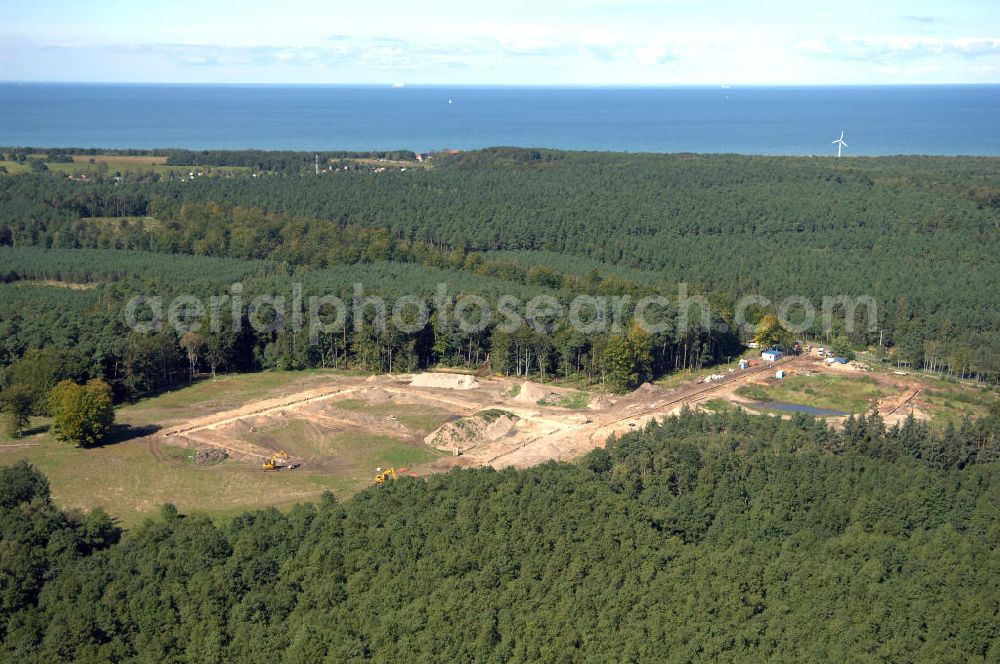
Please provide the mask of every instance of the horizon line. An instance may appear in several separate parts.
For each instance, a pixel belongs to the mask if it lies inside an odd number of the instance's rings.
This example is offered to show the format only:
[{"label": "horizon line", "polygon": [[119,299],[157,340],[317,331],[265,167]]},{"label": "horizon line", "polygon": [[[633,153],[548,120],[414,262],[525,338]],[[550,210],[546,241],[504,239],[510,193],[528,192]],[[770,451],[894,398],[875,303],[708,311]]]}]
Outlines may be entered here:
[{"label": "horizon line", "polygon": [[1000,87],[1000,82],[898,83],[728,83],[724,82],[706,83],[629,83],[623,84],[603,83],[443,83],[377,82],[373,83],[285,82],[204,82],[182,81],[112,81],[34,80],[0,79],[0,85],[95,85],[118,86],[179,86],[202,87],[354,87],[404,89],[410,87],[421,88],[542,88],[599,89],[656,89],[679,88],[717,88],[724,89],[747,88],[851,88],[932,87]]}]

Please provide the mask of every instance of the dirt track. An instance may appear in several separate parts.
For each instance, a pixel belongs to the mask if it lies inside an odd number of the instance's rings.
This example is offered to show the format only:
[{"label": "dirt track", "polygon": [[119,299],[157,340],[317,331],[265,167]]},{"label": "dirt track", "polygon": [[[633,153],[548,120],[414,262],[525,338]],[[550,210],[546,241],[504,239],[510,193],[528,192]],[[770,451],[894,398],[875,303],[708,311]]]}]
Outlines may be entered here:
[{"label": "dirt track", "polygon": [[504,405],[503,408],[521,417],[526,435],[522,439],[494,443],[473,451],[464,465],[472,461],[477,465],[526,467],[550,460],[564,460],[576,457],[604,444],[611,435],[618,435],[643,427],[650,421],[668,416],[682,407],[730,393],[738,386],[757,377],[775,371],[777,367],[788,368],[800,362],[800,358],[787,358],[772,364],[764,364],[727,374],[723,379],[707,383],[693,383],[672,391],[646,385],[629,395],[611,401],[606,407],[582,411],[588,421],[578,422],[581,412],[557,408],[527,409]]},{"label": "dirt track", "polygon": [[[691,385],[671,392],[649,385],[623,398],[598,400],[598,406],[581,410],[533,404],[533,392],[560,392],[559,388],[542,388],[524,383],[525,395],[510,397],[512,386],[519,384],[508,379],[485,380],[473,390],[410,386],[406,377],[331,378],[331,385],[315,388],[284,397],[253,402],[235,409],[197,418],[159,434],[154,453],[162,460],[167,460],[159,446],[166,442],[189,447],[215,446],[226,450],[232,457],[256,464],[268,458],[274,449],[247,440],[245,436],[281,418],[299,419],[329,430],[356,430],[413,441],[421,437],[390,416],[377,417],[360,413],[331,412],[338,402],[350,398],[431,407],[451,413],[453,417],[464,417],[489,408],[502,408],[519,418],[515,430],[500,439],[475,445],[461,456],[439,461],[437,467],[481,465],[524,467],[549,460],[570,459],[603,444],[608,436],[641,426],[653,418],[665,416],[685,403],[690,404],[712,397],[775,367],[763,365],[731,374],[717,382]],[[324,465],[320,459],[292,458],[310,468]],[[795,361],[786,359],[774,366],[783,366]]]},{"label": "dirt track", "polygon": [[319,388],[296,394],[288,398],[273,399],[252,403],[237,409],[220,414],[215,414],[192,420],[180,427],[176,427],[164,432],[164,436],[183,434],[189,435],[198,431],[215,428],[254,416],[264,416],[310,404],[316,402],[344,396],[357,391],[359,387],[348,388],[330,389]]},{"label": "dirt track", "polygon": [[[525,467],[551,460],[567,460],[604,444],[609,437],[638,429],[652,420],[666,417],[683,407],[718,398],[739,402],[734,390],[747,382],[765,379],[778,368],[788,371],[827,370],[815,357],[798,356],[727,373],[720,380],[685,384],[678,389],[668,390],[648,384],[623,397],[599,396],[589,408],[575,409],[535,404],[535,393],[558,394],[567,390],[506,379],[482,379],[471,389],[449,389],[445,386],[421,387],[408,384],[410,377],[398,375],[363,378],[330,377],[330,384],[280,398],[254,402],[233,410],[197,418],[157,436],[160,443],[167,441],[191,447],[214,446],[225,448],[231,456],[256,464],[273,453],[271,447],[247,441],[247,434],[281,422],[300,421],[307,423],[306,431],[345,431],[389,437],[419,445],[427,432],[411,430],[391,414],[392,408],[427,409],[459,419],[495,407],[516,415],[516,425],[497,440],[485,440],[464,447],[462,455],[441,458],[429,469],[440,470],[453,466]],[[289,442],[294,461],[303,463],[303,470],[320,471],[325,467],[337,468],[337,460],[314,451],[296,458]],[[893,416],[913,400],[919,390],[912,389],[898,398],[886,399],[879,409]],[[348,399],[360,404],[362,409],[350,412],[337,408],[337,402]],[[518,384],[524,391],[521,396],[510,396]],[[372,404],[371,414],[364,411],[365,403]]]}]

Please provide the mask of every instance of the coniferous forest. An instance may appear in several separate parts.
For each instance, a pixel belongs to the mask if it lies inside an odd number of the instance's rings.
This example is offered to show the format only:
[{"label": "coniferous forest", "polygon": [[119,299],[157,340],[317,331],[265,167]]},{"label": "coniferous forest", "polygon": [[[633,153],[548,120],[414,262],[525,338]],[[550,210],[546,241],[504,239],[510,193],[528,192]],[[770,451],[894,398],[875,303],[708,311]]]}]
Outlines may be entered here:
[{"label": "coniferous forest", "polygon": [[713,415],[685,413],[628,435],[572,464],[549,464],[522,471],[462,470],[423,479],[404,478],[364,492],[341,504],[330,495],[317,504],[242,514],[220,526],[165,505],[160,516],[124,537],[105,513],[65,514],[50,502],[46,478],[25,464],[0,470],[0,525],[4,546],[0,569],[0,636],[4,661],[30,662],[127,660],[221,662],[475,661],[887,661],[988,662],[1000,657],[999,479],[1000,413],[939,435],[913,420],[888,430],[876,416],[850,420],[841,432],[803,415],[786,421],[734,412]]},{"label": "coniferous forest", "polygon": [[[85,150],[2,149],[9,161],[41,164],[0,178],[0,392],[30,416],[52,416],[49,394],[60,382],[99,379],[103,405],[141,399],[207,374],[318,367],[390,373],[489,362],[494,373],[626,390],[657,376],[725,361],[742,352],[749,337],[735,326],[735,301],[751,293],[768,299],[747,312],[754,324],[776,313],[776,302],[795,295],[817,306],[824,296],[872,296],[878,305],[874,328],[810,327],[802,336],[848,350],[866,349],[892,365],[994,384],[1000,379],[1000,160],[985,158],[802,158],[584,153],[505,148],[435,155],[429,165],[406,152],[370,154],[164,151],[168,170],[105,171],[72,178],[40,161]],[[25,463],[0,468],[0,661],[331,662],[885,661],[994,662],[1000,658],[1000,416],[995,407],[979,418],[938,427],[910,418],[890,428],[875,414],[849,418],[837,429],[802,414],[784,419],[734,411],[682,413],[623,436],[575,461],[518,470],[469,469],[387,482],[349,497],[212,519],[164,505],[158,517],[128,532],[100,509],[82,513],[58,507],[43,473]],[[520,310],[529,323],[510,333],[493,323],[470,332],[433,306],[426,324],[408,331],[360,317],[315,338],[284,324],[275,308],[266,331],[230,318],[192,338],[150,318],[148,332],[127,327],[122,310],[135,295],[171,298],[266,294],[351,297],[360,282],[366,296],[432,296],[445,283],[452,299],[546,296],[564,307],[577,295],[622,299],[623,327],[590,333]],[[648,334],[629,324],[638,298],[668,295],[664,329]],[[711,305],[710,326],[685,325],[678,285]]]},{"label": "coniferous forest", "polygon": [[[673,324],[647,341],[650,358],[640,373],[650,377],[731,357],[743,340],[732,320],[737,298],[754,294],[771,301],[749,311],[751,324],[777,309],[783,298],[798,296],[818,307],[824,297],[872,296],[878,305],[875,319],[852,330],[836,315],[833,330],[823,330],[820,315],[805,335],[844,347],[871,348],[890,363],[993,383],[1000,379],[1000,321],[995,301],[1000,271],[1000,183],[996,159],[919,157],[843,159],[585,153],[499,148],[436,156],[430,168],[418,167],[411,153],[323,153],[324,173],[314,174],[312,153],[168,151],[168,164],[245,168],[197,178],[152,172],[109,172],[78,180],[57,172],[32,172],[0,178],[0,285],[0,366],[11,366],[30,351],[47,348],[70,357],[76,374],[106,379],[122,399],[170,386],[186,372],[179,336],[137,337],[122,326],[121,306],[134,293],[210,297],[240,280],[253,293],[286,293],[299,281],[309,294],[350,297],[353,283],[363,282],[366,295],[431,295],[437,283],[449,283],[453,297],[550,294],[564,304],[577,294],[633,298],[659,293],[677,300],[679,289],[712,302],[712,324],[707,330],[681,326],[679,309],[664,314]],[[200,371],[348,365],[371,371],[410,370],[438,364],[476,366],[489,354],[493,368],[510,374],[606,381],[606,350],[617,342],[613,333],[580,334],[556,322],[505,335],[491,325],[470,335],[432,314],[425,328],[416,332],[360,330],[351,335],[328,335],[312,347],[281,326],[265,335],[222,330],[205,342],[216,350],[196,358]],[[37,282],[81,283],[86,289],[64,294]],[[31,160],[33,150],[20,149],[10,156]],[[379,159],[393,159],[396,167],[378,169]],[[26,316],[24,303],[37,303]]]}]

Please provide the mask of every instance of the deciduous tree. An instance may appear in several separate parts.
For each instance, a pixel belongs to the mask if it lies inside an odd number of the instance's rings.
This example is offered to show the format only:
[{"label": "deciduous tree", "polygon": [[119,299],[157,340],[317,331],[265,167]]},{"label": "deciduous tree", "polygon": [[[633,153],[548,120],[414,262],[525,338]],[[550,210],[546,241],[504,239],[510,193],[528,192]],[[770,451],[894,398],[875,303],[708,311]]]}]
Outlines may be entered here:
[{"label": "deciduous tree", "polygon": [[22,385],[15,385],[0,392],[0,408],[3,412],[3,418],[8,428],[14,436],[20,436],[24,429],[29,425],[33,402],[33,396],[31,390]]},{"label": "deciduous tree", "polygon": [[87,447],[100,444],[110,432],[114,419],[114,410],[111,389],[103,380],[94,379],[83,385],[67,380],[61,382],[53,389],[50,400],[50,406],[53,417],[53,431],[58,439],[78,446]]}]

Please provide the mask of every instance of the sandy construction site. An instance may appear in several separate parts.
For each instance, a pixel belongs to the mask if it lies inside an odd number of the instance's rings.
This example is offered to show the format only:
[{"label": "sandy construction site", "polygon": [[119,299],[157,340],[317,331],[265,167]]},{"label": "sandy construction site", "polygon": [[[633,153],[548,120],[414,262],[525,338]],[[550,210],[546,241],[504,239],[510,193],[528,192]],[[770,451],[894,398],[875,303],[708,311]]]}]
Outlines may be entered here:
[{"label": "sandy construction site", "polygon": [[[684,406],[697,407],[707,401],[721,399],[752,409],[753,404],[735,394],[740,385],[772,381],[778,368],[790,373],[848,371],[852,368],[831,367],[814,357],[802,356],[719,374],[711,382],[693,381],[671,390],[648,384],[627,395],[584,394],[574,390],[505,378],[476,378],[465,374],[439,373],[361,377],[325,376],[319,386],[279,398],[252,402],[232,410],[196,418],[155,434],[156,443],[201,449],[214,448],[225,450],[229,457],[258,467],[280,449],[287,452],[296,472],[315,473],[336,472],[363,462],[375,467],[393,465],[393,458],[414,459],[406,472],[419,475],[458,466],[526,467],[550,460],[569,460],[605,443],[609,436],[642,428],[647,422],[673,414]],[[884,415],[897,417],[906,415],[917,391],[902,390],[879,406]],[[371,454],[358,453],[363,446],[370,446]],[[383,460],[379,450],[393,450]]]}]

